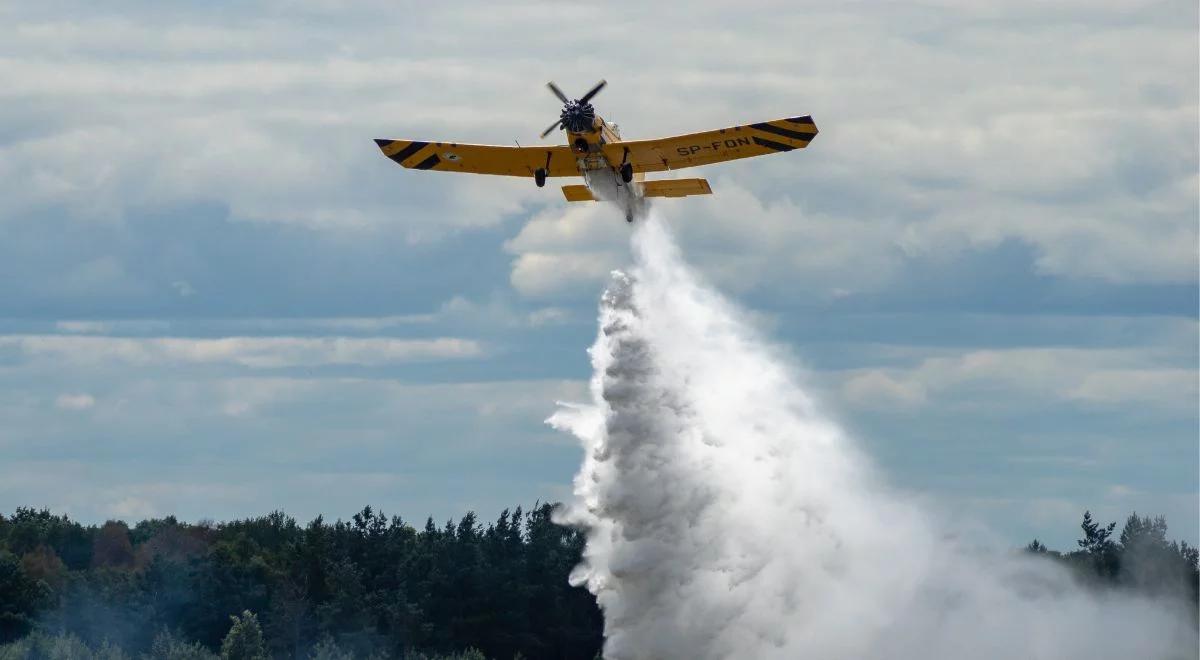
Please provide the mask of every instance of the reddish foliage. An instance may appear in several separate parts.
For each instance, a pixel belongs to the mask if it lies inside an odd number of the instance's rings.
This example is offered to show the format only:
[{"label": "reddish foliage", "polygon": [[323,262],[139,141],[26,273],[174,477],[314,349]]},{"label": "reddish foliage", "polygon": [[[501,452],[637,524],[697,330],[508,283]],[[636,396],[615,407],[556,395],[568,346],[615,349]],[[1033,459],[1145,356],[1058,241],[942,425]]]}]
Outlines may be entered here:
[{"label": "reddish foliage", "polygon": [[124,522],[118,521],[107,521],[96,533],[93,540],[93,549],[92,566],[96,568],[108,567],[115,568],[131,568],[134,563],[134,556],[128,528]]}]

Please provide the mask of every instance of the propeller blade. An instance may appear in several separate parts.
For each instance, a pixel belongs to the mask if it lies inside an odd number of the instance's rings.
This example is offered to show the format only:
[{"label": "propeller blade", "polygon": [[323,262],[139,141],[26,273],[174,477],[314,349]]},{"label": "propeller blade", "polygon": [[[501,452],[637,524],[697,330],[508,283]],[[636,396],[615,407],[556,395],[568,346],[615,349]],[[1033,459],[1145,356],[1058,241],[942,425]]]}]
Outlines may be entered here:
[{"label": "propeller blade", "polygon": [[553,81],[547,82],[547,86],[558,99],[565,104],[569,102],[569,100],[563,92],[556,85]]},{"label": "propeller blade", "polygon": [[561,126],[562,124],[561,120],[554,123],[541,134],[541,138],[545,138],[552,132]]},{"label": "propeller blade", "polygon": [[606,80],[602,80],[598,83],[589,91],[585,95],[579,99],[579,103],[586,103],[603,89],[607,85]]}]

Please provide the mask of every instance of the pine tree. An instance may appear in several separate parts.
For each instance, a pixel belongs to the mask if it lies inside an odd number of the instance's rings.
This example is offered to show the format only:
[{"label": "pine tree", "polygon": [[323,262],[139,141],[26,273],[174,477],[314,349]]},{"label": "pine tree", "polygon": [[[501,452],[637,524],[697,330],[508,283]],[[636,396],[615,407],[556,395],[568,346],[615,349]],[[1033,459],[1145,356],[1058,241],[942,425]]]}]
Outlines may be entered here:
[{"label": "pine tree", "polygon": [[221,644],[221,660],[267,660],[266,652],[261,628],[256,615],[247,609],[240,617],[234,615],[230,617],[232,624],[228,633]]},{"label": "pine tree", "polygon": [[1094,521],[1089,511],[1085,511],[1081,525],[1084,534],[1083,538],[1078,540],[1077,544],[1086,555],[1090,565],[1096,575],[1109,580],[1114,579],[1119,571],[1119,558],[1116,545],[1111,538],[1116,522],[1111,522],[1106,527]]},{"label": "pine tree", "polygon": [[1170,592],[1185,593],[1195,591],[1187,587],[1195,575],[1194,562],[1190,560],[1186,543],[1182,546],[1168,541],[1167,536],[1168,527],[1164,516],[1150,517],[1141,517],[1135,512],[1128,517],[1120,536],[1120,582],[1149,594],[1157,595]]},{"label": "pine tree", "polygon": [[1111,547],[1113,542],[1109,539],[1115,528],[1116,522],[1109,523],[1106,527],[1101,527],[1099,523],[1094,522],[1089,511],[1085,511],[1081,525],[1085,537],[1077,541],[1080,548],[1089,553],[1096,553],[1105,551]]}]

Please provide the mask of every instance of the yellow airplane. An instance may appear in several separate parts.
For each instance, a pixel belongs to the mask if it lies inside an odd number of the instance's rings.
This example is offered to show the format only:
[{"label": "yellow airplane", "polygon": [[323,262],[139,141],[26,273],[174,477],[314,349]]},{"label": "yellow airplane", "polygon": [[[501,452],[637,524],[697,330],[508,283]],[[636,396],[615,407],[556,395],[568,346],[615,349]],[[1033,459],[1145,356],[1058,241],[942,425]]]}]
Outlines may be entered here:
[{"label": "yellow airplane", "polygon": [[546,85],[564,105],[558,120],[542,133],[542,139],[560,127],[567,132],[567,144],[550,146],[500,146],[406,140],[375,139],[383,154],[406,168],[479,174],[532,177],[539,188],[544,186],[548,177],[582,176],[586,185],[566,185],[561,188],[568,202],[608,200],[615,202],[624,210],[627,222],[643,211],[647,198],[711,194],[711,188],[704,178],[644,181],[644,173],[672,170],[805,148],[818,132],[812,118],[807,115],[664,138],[644,140],[622,140],[617,126],[599,118],[590,102],[607,84],[603,79],[583,96],[571,101],[552,81]]}]

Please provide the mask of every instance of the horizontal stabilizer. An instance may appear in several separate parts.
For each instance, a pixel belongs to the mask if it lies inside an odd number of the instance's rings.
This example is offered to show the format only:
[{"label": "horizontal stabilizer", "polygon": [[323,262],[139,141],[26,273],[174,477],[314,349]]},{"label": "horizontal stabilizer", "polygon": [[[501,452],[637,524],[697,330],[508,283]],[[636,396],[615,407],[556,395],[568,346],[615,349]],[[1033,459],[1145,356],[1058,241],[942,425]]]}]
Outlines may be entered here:
[{"label": "horizontal stabilizer", "polygon": [[706,179],[698,178],[686,179],[647,181],[642,184],[644,197],[682,197],[694,195],[705,195],[713,193]]},{"label": "horizontal stabilizer", "polygon": [[588,187],[584,185],[568,185],[562,187],[563,192],[565,197],[568,202],[597,201]]},{"label": "horizontal stabilizer", "polygon": [[[713,194],[708,181],[700,178],[648,181],[641,183],[643,197],[680,197]],[[598,201],[598,199],[586,185],[568,185],[562,187],[565,199],[569,202]]]}]

